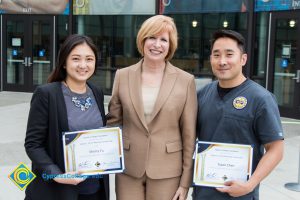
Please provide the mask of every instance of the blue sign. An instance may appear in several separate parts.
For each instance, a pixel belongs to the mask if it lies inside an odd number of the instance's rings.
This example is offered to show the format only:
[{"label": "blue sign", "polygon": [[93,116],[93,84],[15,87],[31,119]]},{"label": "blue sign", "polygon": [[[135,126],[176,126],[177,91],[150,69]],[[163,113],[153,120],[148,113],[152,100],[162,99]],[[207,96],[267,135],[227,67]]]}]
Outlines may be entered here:
[{"label": "blue sign", "polygon": [[18,54],[17,50],[15,49],[12,50],[12,55],[15,56],[19,55]]},{"label": "blue sign", "polygon": [[287,68],[288,66],[288,60],[286,59],[281,59],[280,66],[283,68]]},{"label": "blue sign", "polygon": [[268,11],[285,10],[289,10],[300,9],[300,0],[255,0],[255,11]]},{"label": "blue sign", "polygon": [[44,50],[39,50],[39,57],[41,57],[45,56],[45,50],[43,49]]}]

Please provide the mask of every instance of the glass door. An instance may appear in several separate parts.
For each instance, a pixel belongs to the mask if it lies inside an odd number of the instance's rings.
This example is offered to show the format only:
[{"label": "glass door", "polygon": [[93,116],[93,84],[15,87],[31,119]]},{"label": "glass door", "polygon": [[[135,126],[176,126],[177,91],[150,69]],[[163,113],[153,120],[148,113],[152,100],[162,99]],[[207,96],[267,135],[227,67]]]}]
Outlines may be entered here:
[{"label": "glass door", "polygon": [[25,21],[19,17],[13,20],[7,19],[6,21],[4,15],[4,27],[7,29],[4,29],[4,41],[3,39],[4,50],[3,54],[4,60],[4,66],[3,70],[4,70],[3,76],[4,82],[4,90],[10,90],[10,86],[14,86],[20,90],[24,90],[23,88],[25,83],[24,78],[26,70],[25,65],[25,46],[29,46],[27,45],[28,40],[25,40]]},{"label": "glass door", "polygon": [[279,106],[280,110],[282,116],[294,118],[300,118],[300,47],[300,37],[299,39],[300,31],[300,20],[299,13],[289,12],[284,12],[272,13],[271,31],[270,60],[270,74],[271,76],[269,84],[271,86],[271,90],[275,95],[278,101]]},{"label": "glass door", "polygon": [[45,17],[45,19],[37,18],[39,19],[34,19],[31,21],[32,29],[32,61],[28,60],[28,64],[30,64],[29,62],[32,62],[32,76],[33,86],[35,87],[39,85],[43,84],[47,82],[48,75],[51,73],[52,69],[52,64],[53,44],[53,40],[52,36],[53,34],[53,30],[51,22],[52,22],[49,18]]},{"label": "glass door", "polygon": [[46,83],[48,76],[52,69],[53,51],[53,17],[49,16],[25,15],[4,15],[4,30],[3,43],[4,49],[3,54],[4,58],[3,77],[4,82],[3,86],[3,90],[32,92],[37,85]]}]

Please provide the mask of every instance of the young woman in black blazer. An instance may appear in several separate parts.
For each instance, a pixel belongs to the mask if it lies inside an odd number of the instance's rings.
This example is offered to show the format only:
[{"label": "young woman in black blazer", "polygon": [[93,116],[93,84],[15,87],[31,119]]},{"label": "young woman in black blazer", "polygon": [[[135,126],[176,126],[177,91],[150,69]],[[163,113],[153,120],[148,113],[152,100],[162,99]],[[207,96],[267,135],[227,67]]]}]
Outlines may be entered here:
[{"label": "young woman in black blazer", "polygon": [[[47,84],[37,87],[32,97],[27,127],[25,142],[25,147],[27,154],[32,162],[32,170],[36,177],[29,185],[26,190],[26,200],[93,200],[109,200],[109,182],[108,175],[104,175],[103,178],[60,178],[63,176],[58,176],[48,180],[49,175],[61,175],[65,173],[62,138],[62,133],[68,131],[73,131],[99,128],[106,125],[104,106],[104,96],[101,90],[86,81],[95,73],[97,58],[97,48],[89,37],[80,35],[70,35],[62,45],[58,55],[57,66],[50,76]],[[70,173],[75,174],[76,172]]]}]

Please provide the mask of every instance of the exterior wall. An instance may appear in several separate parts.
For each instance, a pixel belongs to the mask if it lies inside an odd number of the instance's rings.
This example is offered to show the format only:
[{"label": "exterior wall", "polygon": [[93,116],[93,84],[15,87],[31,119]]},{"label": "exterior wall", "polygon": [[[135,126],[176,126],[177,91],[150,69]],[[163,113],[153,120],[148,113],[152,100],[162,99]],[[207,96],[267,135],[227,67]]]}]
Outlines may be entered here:
[{"label": "exterior wall", "polygon": [[[154,14],[163,14],[168,15],[174,18],[179,32],[179,43],[178,48],[171,62],[175,65],[193,74],[198,78],[213,78],[209,62],[210,46],[209,39],[214,31],[221,28],[232,29],[241,32],[248,41],[248,51],[249,57],[258,57],[258,59],[249,59],[245,74],[265,86],[266,82],[265,72],[266,70],[266,46],[265,42],[268,37],[268,12],[276,10],[291,10],[300,8],[300,0],[184,0],[147,0],[143,1],[137,0],[127,1],[117,4],[112,0],[90,0],[88,5],[85,1],[69,0],[44,0],[42,6],[34,4],[35,0],[20,0],[18,5],[5,6],[6,0],[2,0],[0,10],[1,15],[19,13],[31,15],[36,14],[51,14],[55,15],[55,51],[57,55],[60,44],[69,33],[77,33],[89,35],[95,42],[100,50],[99,53],[100,61],[97,68],[97,75],[91,80],[103,87],[105,93],[110,94],[114,76],[116,69],[128,66],[138,61],[141,58],[136,49],[135,39],[139,28],[144,20]],[[254,46],[253,40],[258,41],[259,46]],[[3,62],[1,58],[1,70],[3,70]],[[4,74],[2,72],[1,77],[2,83]],[[55,63],[55,54],[53,57],[53,63]]]}]

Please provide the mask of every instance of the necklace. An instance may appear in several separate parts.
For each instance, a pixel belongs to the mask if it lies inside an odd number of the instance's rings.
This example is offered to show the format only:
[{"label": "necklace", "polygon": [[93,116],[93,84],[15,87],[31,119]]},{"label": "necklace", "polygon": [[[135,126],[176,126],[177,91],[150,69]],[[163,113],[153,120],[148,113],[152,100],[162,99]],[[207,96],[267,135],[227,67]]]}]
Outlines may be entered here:
[{"label": "necklace", "polygon": [[81,111],[85,111],[91,107],[92,105],[92,100],[90,96],[88,96],[85,98],[79,98],[75,96],[72,97],[72,102],[73,102],[75,106],[81,109]]},{"label": "necklace", "polygon": [[91,99],[89,89],[87,86],[87,90],[86,94],[81,95],[73,92],[71,90],[66,82],[64,82],[69,91],[71,97],[71,101],[72,101],[75,107],[80,108],[81,111],[85,111],[89,109],[92,105],[92,97]]}]

